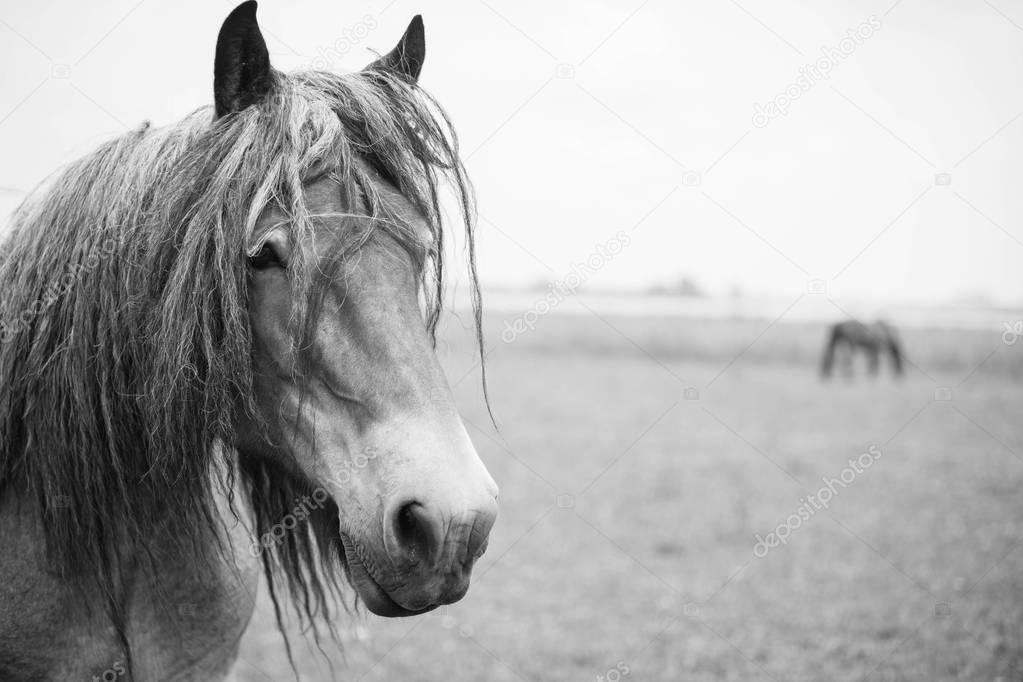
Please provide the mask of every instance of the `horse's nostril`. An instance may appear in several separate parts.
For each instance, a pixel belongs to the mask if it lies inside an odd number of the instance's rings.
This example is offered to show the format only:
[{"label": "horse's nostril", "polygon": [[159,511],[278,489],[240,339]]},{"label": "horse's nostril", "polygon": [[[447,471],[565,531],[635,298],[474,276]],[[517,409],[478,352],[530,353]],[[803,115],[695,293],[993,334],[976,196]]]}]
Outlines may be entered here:
[{"label": "horse's nostril", "polygon": [[413,500],[399,507],[394,517],[394,533],[400,549],[410,561],[429,560],[440,543],[440,529],[437,522],[423,505]]},{"label": "horse's nostril", "polygon": [[404,537],[414,533],[417,524],[416,519],[416,515],[413,506],[418,503],[408,503],[399,510],[397,518],[397,532],[400,537]]}]

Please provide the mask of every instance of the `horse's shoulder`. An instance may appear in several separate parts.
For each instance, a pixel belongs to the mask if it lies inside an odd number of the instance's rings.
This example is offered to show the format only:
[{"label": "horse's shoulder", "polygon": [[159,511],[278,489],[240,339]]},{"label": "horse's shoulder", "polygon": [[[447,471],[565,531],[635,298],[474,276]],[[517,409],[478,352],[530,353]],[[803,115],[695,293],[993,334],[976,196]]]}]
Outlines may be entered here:
[{"label": "horse's shoulder", "polygon": [[[9,494],[0,497],[0,584],[0,680],[15,679],[63,680],[67,679],[170,680],[224,680],[234,663],[240,640],[252,616],[259,577],[258,560],[249,550],[252,536],[245,520],[224,514],[226,537],[230,549],[222,555],[212,547],[205,557],[190,556],[172,542],[155,539],[151,550],[157,564],[152,572],[134,566],[124,574],[124,635],[131,653],[127,655],[121,636],[100,600],[86,594],[51,570],[42,540],[42,527],[35,505]],[[225,562],[220,557],[234,557]]]},{"label": "horse's shoulder", "polygon": [[4,549],[0,563],[0,679],[77,679],[88,680],[124,661],[116,630],[100,608],[91,607],[83,594],[52,571],[42,541],[42,529],[34,505],[7,494],[0,496],[0,544]]}]

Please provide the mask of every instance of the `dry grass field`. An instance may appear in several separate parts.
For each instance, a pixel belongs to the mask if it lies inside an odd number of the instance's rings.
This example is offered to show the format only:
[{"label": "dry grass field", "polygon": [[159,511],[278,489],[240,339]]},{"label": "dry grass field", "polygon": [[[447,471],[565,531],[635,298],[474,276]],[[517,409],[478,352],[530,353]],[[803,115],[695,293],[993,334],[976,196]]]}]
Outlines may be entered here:
[{"label": "dry grass field", "polygon": [[[909,680],[1023,680],[1023,390],[1023,344],[1005,345],[997,332],[908,331],[903,334],[911,364],[904,379],[819,381],[815,368],[824,330],[811,324],[550,315],[513,343],[500,342],[503,317],[488,315],[490,388],[500,431],[488,423],[466,333],[452,323],[440,348],[475,443],[501,487],[501,516],[466,599],[417,619],[390,621],[359,613],[341,621],[342,647],[324,642],[324,653],[295,640],[302,680]],[[293,679],[265,599],[243,643],[237,677],[244,681]],[[871,448],[879,455],[835,490],[826,509],[792,518],[813,494]],[[787,523],[785,543],[755,554],[756,538],[781,529]]]}]

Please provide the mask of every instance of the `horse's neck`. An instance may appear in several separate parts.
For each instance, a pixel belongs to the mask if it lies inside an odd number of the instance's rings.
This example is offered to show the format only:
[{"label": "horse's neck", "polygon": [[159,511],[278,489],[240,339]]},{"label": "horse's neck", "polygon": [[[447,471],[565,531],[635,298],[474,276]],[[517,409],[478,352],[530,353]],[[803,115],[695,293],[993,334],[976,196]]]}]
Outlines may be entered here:
[{"label": "horse's neck", "polygon": [[[218,679],[227,674],[237,654],[238,645],[253,612],[259,573],[258,558],[249,549],[254,546],[247,504],[237,493],[235,507],[240,518],[236,518],[223,496],[217,499],[224,525],[224,553],[220,561],[221,549],[214,546],[207,547],[205,556],[189,558],[176,553],[175,547],[161,547],[157,554],[160,565],[155,575],[142,575],[134,589],[131,607],[129,643],[132,649],[132,667],[140,679],[167,679],[174,674],[183,674],[184,679]],[[156,594],[162,595],[158,601],[150,597]]]},{"label": "horse's neck", "polygon": [[[89,602],[76,588],[59,578],[47,564],[37,507],[30,498],[11,493],[0,496],[0,543],[7,549],[0,553],[0,679],[106,679],[112,675],[122,682],[133,680],[216,680],[225,678],[236,656],[238,643],[252,615],[258,578],[258,559],[251,553],[252,539],[248,518],[235,519],[224,499],[217,499],[223,521],[226,552],[209,545],[200,557],[185,551],[175,542],[155,532],[150,548],[156,564],[153,573],[125,566],[123,587],[117,608],[124,614],[123,639],[100,601]],[[240,512],[248,509],[238,496]]]}]

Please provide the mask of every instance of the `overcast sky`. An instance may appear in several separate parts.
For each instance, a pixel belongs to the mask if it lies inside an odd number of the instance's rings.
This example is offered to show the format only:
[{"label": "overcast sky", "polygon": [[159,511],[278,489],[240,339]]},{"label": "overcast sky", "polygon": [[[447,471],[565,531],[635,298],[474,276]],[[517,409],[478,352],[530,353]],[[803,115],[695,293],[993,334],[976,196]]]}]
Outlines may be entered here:
[{"label": "overcast sky", "polygon": [[[813,2],[688,2],[665,0],[578,3],[474,1],[470,2],[262,0],[258,14],[277,67],[288,70],[314,63],[351,71],[393,45],[414,13],[425,15],[428,49],[422,84],[436,94],[454,117],[481,201],[480,266],[486,283],[515,285],[562,279],[621,230],[629,242],[587,279],[588,287],[636,288],[689,276],[713,292],[797,294],[818,278],[836,298],[938,301],[978,296],[1016,305],[1023,301],[1023,75],[1023,7],[1007,0],[885,0],[881,2]],[[0,210],[10,211],[19,195],[61,164],[144,119],[165,124],[210,101],[215,33],[234,2],[16,2],[4,0],[0,7]],[[761,108],[788,90],[786,111]]]}]

